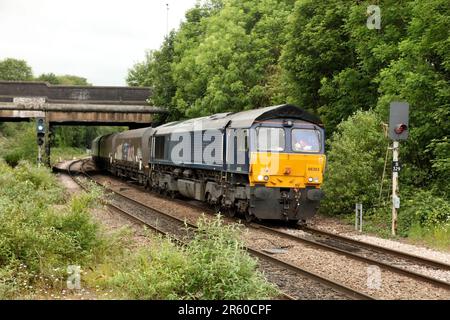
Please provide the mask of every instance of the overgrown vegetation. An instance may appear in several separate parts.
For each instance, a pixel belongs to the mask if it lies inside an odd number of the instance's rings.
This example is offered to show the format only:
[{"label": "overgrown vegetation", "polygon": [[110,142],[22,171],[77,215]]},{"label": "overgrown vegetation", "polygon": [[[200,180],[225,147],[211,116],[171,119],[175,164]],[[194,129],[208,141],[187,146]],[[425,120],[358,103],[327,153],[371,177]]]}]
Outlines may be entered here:
[{"label": "overgrown vegetation", "polygon": [[98,225],[92,221],[88,209],[95,204],[99,194],[98,190],[88,194],[84,193],[67,201],[62,188],[58,184],[48,169],[31,167],[28,162],[21,162],[13,169],[0,160],[0,298],[14,298],[37,287],[49,290],[60,284],[58,282],[66,278],[66,270],[69,265],[87,265],[93,262],[102,247],[107,245],[100,233]]},{"label": "overgrown vegetation", "polygon": [[272,298],[278,291],[265,280],[256,269],[256,262],[243,250],[237,227],[225,226],[219,218],[211,224],[201,219],[198,236],[184,249],[175,246],[170,240],[147,235],[151,245],[138,248],[130,238],[130,232],[122,231],[106,233],[99,223],[94,221],[89,211],[99,206],[100,190],[93,185],[89,193],[82,193],[69,199],[48,169],[35,167],[22,161],[14,169],[0,160],[0,299],[47,296],[43,292],[60,293],[67,288],[66,283],[68,266],[81,266],[81,287],[90,288],[100,287],[107,292],[112,292],[111,298],[154,299],[250,299]]},{"label": "overgrown vegetation", "polygon": [[219,216],[215,221],[211,222],[204,218],[198,221],[198,232],[192,241],[184,248],[180,249],[167,239],[160,238],[149,247],[145,247],[136,252],[125,252],[124,256],[109,262],[101,267],[98,274],[94,273],[93,277],[103,279],[102,284],[104,288],[114,288],[114,292],[122,292],[124,298],[141,299],[255,299],[270,298],[277,294],[275,287],[269,284],[256,269],[256,261],[244,251],[239,228],[234,225],[225,225]]},{"label": "overgrown vegetation", "polygon": [[[26,160],[32,163],[36,163],[38,155],[38,151],[35,124],[31,122],[29,123],[8,123],[0,124],[0,158],[2,158],[10,165],[15,166],[22,160]],[[83,157],[88,155],[87,149],[90,149],[90,143],[97,136],[124,129],[120,127],[56,127],[51,145],[51,164],[55,164],[59,159],[66,160],[76,157]]]}]

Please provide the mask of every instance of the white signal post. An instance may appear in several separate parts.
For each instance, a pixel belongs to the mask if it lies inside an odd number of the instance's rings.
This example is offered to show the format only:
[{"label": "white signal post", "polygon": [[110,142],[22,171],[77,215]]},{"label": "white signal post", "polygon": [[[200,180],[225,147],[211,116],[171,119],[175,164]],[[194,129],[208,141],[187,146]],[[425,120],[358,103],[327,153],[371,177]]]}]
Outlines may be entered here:
[{"label": "white signal post", "polygon": [[40,167],[42,160],[41,146],[39,144],[38,149],[38,162],[37,160],[38,167]]},{"label": "white signal post", "polygon": [[[400,203],[399,204],[400,200],[398,196],[399,188],[398,180],[398,176],[399,172],[393,168],[392,177],[392,235],[394,236],[396,235],[397,227],[397,215],[398,217],[397,211],[399,207]],[[399,153],[399,142],[397,141],[393,141],[393,163],[398,163]]]},{"label": "white signal post", "polygon": [[397,231],[398,209],[400,208],[399,187],[399,173],[401,169],[401,165],[399,161],[399,140],[407,140],[409,133],[409,104],[406,102],[401,102],[393,101],[390,106],[389,127],[389,136],[393,142],[392,183],[392,236],[395,236]]}]

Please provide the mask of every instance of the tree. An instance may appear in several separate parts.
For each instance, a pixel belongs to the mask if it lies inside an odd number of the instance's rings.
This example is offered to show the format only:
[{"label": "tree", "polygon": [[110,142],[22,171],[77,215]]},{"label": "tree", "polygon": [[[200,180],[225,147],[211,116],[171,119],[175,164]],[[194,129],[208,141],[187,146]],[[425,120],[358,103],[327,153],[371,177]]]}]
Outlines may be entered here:
[{"label": "tree", "polygon": [[[354,51],[349,41],[350,35],[345,26],[345,22],[349,14],[352,3],[344,0],[328,0],[324,1],[303,0],[297,1],[289,21],[287,41],[282,54],[281,63],[283,70],[284,80],[282,84],[286,93],[286,99],[291,102],[311,111],[316,112],[325,104],[320,94],[320,90],[323,82],[333,78],[338,73],[355,63]],[[345,78],[353,75],[349,72]]]},{"label": "tree", "polygon": [[409,13],[411,1],[385,0],[381,6],[382,18],[382,30],[367,29],[367,17],[366,11],[372,1],[360,1],[356,3],[342,0],[317,1],[305,0],[298,2],[292,15],[287,42],[282,57],[284,80],[281,84],[288,100],[319,113],[329,133],[333,132],[337,125],[357,110],[368,110],[377,104],[378,94],[378,84],[377,80],[380,71],[399,57],[398,43],[406,36],[407,25],[412,17]]},{"label": "tree", "polygon": [[[378,204],[380,186],[388,141],[384,136],[383,129],[378,115],[372,111],[359,111],[337,126],[337,130],[329,143],[329,151],[327,157],[327,165],[323,188],[327,198],[321,203],[321,210],[329,214],[344,214],[352,212],[356,202],[363,203],[364,208],[372,208]],[[385,179],[384,184],[384,190],[388,190],[389,179]]]},{"label": "tree", "polygon": [[48,73],[46,74],[42,74],[34,80],[44,82],[46,82],[53,85],[57,85],[60,84],[60,81],[57,76],[53,73]]},{"label": "tree", "polygon": [[87,79],[82,77],[71,75],[56,75],[53,73],[49,73],[45,74],[42,74],[34,80],[39,81],[41,81],[46,82],[50,84],[57,85],[68,85],[87,86],[91,86],[91,84],[87,82]]},{"label": "tree", "polygon": [[277,1],[273,0],[257,1],[245,1],[229,0],[223,2],[223,7],[209,16],[203,18],[194,24],[200,32],[194,42],[190,41],[182,30],[175,40],[175,50],[177,57],[173,70],[173,77],[177,89],[174,99],[174,103],[181,113],[189,117],[199,116],[228,111],[238,111],[266,106],[270,104],[272,100],[271,79],[277,65],[284,39],[285,22],[293,6],[293,1]]},{"label": "tree", "polygon": [[181,117],[178,111],[174,106],[172,102],[176,90],[172,76],[172,65],[174,57],[174,43],[175,33],[171,32],[165,39],[160,50],[156,50],[147,52],[145,61],[137,64],[133,68],[129,70],[127,81],[128,85],[135,86],[147,86],[152,88],[152,93],[149,100],[152,105],[164,107],[170,111],[168,120],[175,120]]},{"label": "tree", "polygon": [[33,79],[32,69],[27,63],[26,61],[12,58],[7,58],[0,61],[0,80],[13,81],[29,81]]},{"label": "tree", "polygon": [[86,78],[72,75],[62,75],[57,77],[60,85],[65,85],[84,86],[89,86],[93,85],[89,83]]},{"label": "tree", "polygon": [[402,175],[410,185],[422,188],[433,184],[437,192],[449,197],[448,171],[445,173],[450,155],[449,137],[450,133],[450,74],[450,6],[447,0],[419,0],[414,2],[411,11],[412,18],[407,31],[408,37],[398,44],[400,55],[398,59],[381,71],[379,76],[380,88],[380,98],[378,102],[377,110],[383,117],[387,118],[389,102],[393,100],[406,100],[411,104],[410,124],[410,138],[404,145],[402,153],[407,160],[406,172]]}]

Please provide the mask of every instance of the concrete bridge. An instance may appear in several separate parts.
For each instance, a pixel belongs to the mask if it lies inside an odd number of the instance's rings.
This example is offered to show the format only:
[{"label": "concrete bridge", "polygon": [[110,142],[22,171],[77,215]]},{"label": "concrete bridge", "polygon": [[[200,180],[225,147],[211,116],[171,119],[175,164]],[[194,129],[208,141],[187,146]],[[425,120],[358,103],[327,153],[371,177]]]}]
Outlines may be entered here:
[{"label": "concrete bridge", "polygon": [[150,126],[154,120],[154,115],[168,113],[165,109],[148,105],[147,100],[151,94],[150,88],[130,87],[106,87],[84,86],[56,86],[38,82],[12,82],[0,81],[0,122],[30,121],[41,117],[45,123],[45,135],[39,139],[39,163],[42,159],[41,154],[46,153],[43,161],[49,164],[50,154],[50,142],[53,125],[94,125],[127,126],[131,129]]},{"label": "concrete bridge", "polygon": [[84,86],[55,86],[38,82],[8,82],[0,81],[0,122],[15,121],[26,121],[38,117],[44,117],[49,125],[104,125],[127,126],[134,128],[148,126],[153,122],[154,114],[162,114],[167,112],[161,107],[149,106],[146,100],[150,97],[151,92],[150,88],[130,87],[106,87]]}]

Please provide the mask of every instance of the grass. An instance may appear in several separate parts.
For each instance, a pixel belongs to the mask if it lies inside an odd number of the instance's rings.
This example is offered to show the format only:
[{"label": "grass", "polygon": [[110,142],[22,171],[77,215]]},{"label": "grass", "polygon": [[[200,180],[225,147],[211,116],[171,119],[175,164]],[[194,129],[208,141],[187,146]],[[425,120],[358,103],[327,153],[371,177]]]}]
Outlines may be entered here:
[{"label": "grass", "polygon": [[62,160],[71,160],[75,158],[80,158],[88,156],[88,154],[85,149],[76,148],[70,147],[56,147],[51,149],[51,156],[50,154],[51,161],[51,165],[53,165],[61,161]]},{"label": "grass", "polygon": [[62,188],[51,174],[49,169],[32,167],[28,162],[21,162],[13,169],[4,163],[0,161],[0,272],[2,276],[0,282],[0,298],[14,298],[31,289],[38,287],[49,289],[53,288],[58,281],[62,281],[66,276],[66,269],[68,265],[88,265],[98,257],[101,248],[107,245],[102,236],[99,227],[90,217],[89,209],[96,204],[98,190],[78,195],[68,200]]},{"label": "grass", "polygon": [[[416,221],[409,224],[410,217],[408,217],[406,212],[399,211],[399,217],[398,234],[395,238],[391,234],[391,214],[389,208],[385,208],[380,210],[365,212],[363,218],[363,233],[370,234],[387,239],[404,239],[414,244],[424,245],[433,248],[441,250],[450,251],[450,224],[443,223],[435,225],[429,225],[425,226]],[[354,214],[349,214],[347,215],[342,215],[341,218],[343,222],[350,225],[354,225]]]},{"label": "grass", "polygon": [[450,225],[427,228],[420,226],[420,224],[414,224],[409,231],[408,238],[409,238],[420,243],[423,243],[436,248],[448,251],[450,251]]},{"label": "grass", "polygon": [[0,159],[0,299],[17,299],[52,298],[66,291],[67,269],[70,265],[81,266],[81,287],[88,291],[97,291],[101,297],[136,299],[263,299],[277,296],[277,290],[256,270],[257,262],[243,250],[238,227],[224,225],[220,218],[210,223],[204,219],[199,222],[199,232],[193,241],[184,248],[177,247],[170,239],[147,234],[149,245],[137,246],[130,230],[126,228],[113,232],[106,232],[102,225],[91,217],[90,210],[100,206],[101,190],[94,187],[89,193],[83,192],[69,198],[48,168],[36,167],[21,161],[13,169]]},{"label": "grass", "polygon": [[223,224],[219,217],[211,222],[204,218],[199,221],[199,231],[191,242],[185,248],[180,248],[167,238],[153,238],[152,245],[133,251],[125,250],[122,256],[118,256],[103,264],[89,276],[94,279],[100,279],[101,288],[119,293],[121,298],[134,299],[212,299],[216,300],[233,299],[267,299],[278,295],[277,289],[266,281],[262,274],[257,271],[257,262],[245,252],[240,237],[240,228]]}]

